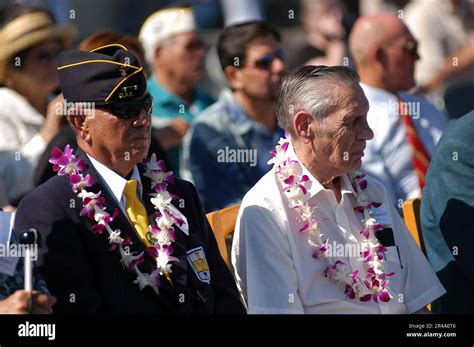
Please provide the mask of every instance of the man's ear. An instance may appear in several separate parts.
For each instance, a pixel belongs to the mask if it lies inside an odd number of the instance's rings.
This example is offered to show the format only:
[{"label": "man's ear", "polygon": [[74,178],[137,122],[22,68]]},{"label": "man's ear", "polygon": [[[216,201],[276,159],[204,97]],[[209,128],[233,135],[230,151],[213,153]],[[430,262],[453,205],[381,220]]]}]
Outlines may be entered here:
[{"label": "man's ear", "polygon": [[305,111],[298,111],[293,118],[293,128],[296,135],[299,138],[305,143],[311,140],[313,136],[313,132],[311,126],[315,121],[313,116],[309,113]]},{"label": "man's ear", "polygon": [[237,67],[228,65],[224,69],[224,73],[230,87],[234,90],[240,90],[242,87],[242,81],[243,75],[242,77],[241,69]]},{"label": "man's ear", "polygon": [[381,65],[385,66],[386,59],[387,55],[384,49],[380,46],[376,47],[375,47],[371,53],[373,54],[374,58],[374,60],[381,64]]},{"label": "man's ear", "polygon": [[155,48],[153,57],[154,61],[156,61],[160,58],[162,51],[162,50],[160,45]]},{"label": "man's ear", "polygon": [[87,143],[90,138],[90,131],[88,126],[89,118],[84,112],[85,111],[78,110],[74,108],[69,108],[67,115],[70,124],[73,128],[77,136],[78,137]]}]

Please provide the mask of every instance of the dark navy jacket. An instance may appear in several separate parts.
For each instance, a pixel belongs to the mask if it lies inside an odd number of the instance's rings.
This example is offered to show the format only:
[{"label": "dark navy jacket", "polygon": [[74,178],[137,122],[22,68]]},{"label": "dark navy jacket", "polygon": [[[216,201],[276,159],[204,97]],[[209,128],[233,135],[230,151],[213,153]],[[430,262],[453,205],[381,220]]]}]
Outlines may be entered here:
[{"label": "dark navy jacket", "polygon": [[[172,202],[187,218],[189,225],[189,236],[176,229],[177,240],[173,244],[175,257],[179,258],[179,262],[173,263],[171,276],[174,287],[162,277],[159,297],[149,286],[142,290],[134,283],[135,275],[122,267],[118,251],[110,251],[107,232],[97,235],[91,231],[91,221],[85,216],[78,216],[83,204],[72,190],[67,178],[63,176],[56,176],[41,185],[23,199],[18,208],[15,223],[15,232],[19,233],[30,228],[34,228],[41,233],[46,241],[47,252],[42,257],[43,262],[39,268],[52,294],[58,298],[58,302],[53,308],[54,312],[63,313],[245,313],[238,294],[232,275],[220,255],[216,241],[208,223],[195,188],[191,183],[177,179],[174,184],[167,187],[169,191],[184,200],[184,204]],[[153,260],[146,252],[144,244],[140,241],[135,230],[121,211],[119,215],[111,224],[112,229],[120,229],[123,237],[129,235],[133,243],[130,247],[130,252],[145,252],[145,261],[138,267],[144,272],[151,273]],[[200,280],[187,260],[187,252],[198,247],[203,247],[211,275],[210,284]],[[96,184],[88,190],[96,192],[101,191],[106,200],[106,209],[111,215],[118,206],[87,157],[83,152],[78,151],[78,155],[85,160],[89,167],[83,174],[92,174]],[[150,180],[141,174],[144,204],[150,216],[155,212],[148,196],[150,192]]]},{"label": "dark navy jacket", "polygon": [[435,154],[431,161],[422,198],[421,213],[422,234],[428,258],[444,287],[448,292],[432,304],[433,313],[474,313],[474,111],[453,122],[443,135],[437,146]]}]

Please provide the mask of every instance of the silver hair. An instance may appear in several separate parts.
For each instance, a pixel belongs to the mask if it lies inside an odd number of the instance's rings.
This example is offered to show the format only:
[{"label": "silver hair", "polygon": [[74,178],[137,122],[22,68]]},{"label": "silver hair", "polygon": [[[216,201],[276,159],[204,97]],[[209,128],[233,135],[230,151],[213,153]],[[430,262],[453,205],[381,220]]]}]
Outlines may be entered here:
[{"label": "silver hair", "polygon": [[331,66],[333,67],[307,65],[295,69],[284,78],[280,87],[277,105],[277,117],[279,126],[288,132],[293,133],[292,121],[295,114],[300,111],[305,111],[311,113],[316,120],[320,122],[331,113],[331,111],[337,106],[338,96],[336,92],[337,88],[344,87],[352,87],[358,84],[360,79],[356,72],[344,66]]}]

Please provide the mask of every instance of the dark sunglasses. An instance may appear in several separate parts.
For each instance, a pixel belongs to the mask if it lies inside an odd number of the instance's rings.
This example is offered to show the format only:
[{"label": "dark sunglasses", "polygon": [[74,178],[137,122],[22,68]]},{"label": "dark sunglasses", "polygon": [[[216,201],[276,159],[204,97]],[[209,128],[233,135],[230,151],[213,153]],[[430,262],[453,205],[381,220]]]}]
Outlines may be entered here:
[{"label": "dark sunglasses", "polygon": [[27,51],[19,56],[21,57],[19,58],[24,58],[33,60],[40,63],[42,65],[47,65],[54,61],[62,50],[63,49],[57,49],[53,50],[38,50],[40,51],[32,50]]},{"label": "dark sunglasses", "polygon": [[414,41],[408,41],[402,46],[402,50],[403,50],[409,54],[410,56],[415,57],[418,55],[418,42]]},{"label": "dark sunglasses", "polygon": [[278,58],[278,59],[283,60],[284,58],[284,50],[281,48],[273,52],[271,52],[259,58],[252,64],[249,66],[253,66],[257,68],[264,69],[269,69],[273,64],[274,60]]},{"label": "dark sunglasses", "polygon": [[[409,40],[402,45],[397,47],[409,55],[411,56],[409,57],[416,58],[418,55],[418,43],[417,41]],[[393,44],[387,44],[384,46],[388,47],[393,46]]]},{"label": "dark sunglasses", "polygon": [[55,59],[56,59],[60,51],[49,52],[45,51],[40,51],[37,55],[37,60],[42,64],[48,64]]},{"label": "dark sunglasses", "polygon": [[131,119],[139,116],[142,109],[146,111],[148,115],[151,115],[153,106],[153,97],[148,93],[140,99],[135,99],[124,101],[99,102],[95,102],[95,106],[105,108],[109,110],[115,116],[119,118],[127,119]]}]

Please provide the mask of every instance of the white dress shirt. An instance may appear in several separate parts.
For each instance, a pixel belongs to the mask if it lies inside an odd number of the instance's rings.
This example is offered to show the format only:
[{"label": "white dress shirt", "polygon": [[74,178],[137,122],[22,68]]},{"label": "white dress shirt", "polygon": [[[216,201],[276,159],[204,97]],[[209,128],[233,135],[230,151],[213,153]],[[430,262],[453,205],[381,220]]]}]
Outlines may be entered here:
[{"label": "white dress shirt", "polygon": [[[105,184],[106,188],[116,199],[116,203],[120,206],[121,210],[128,219],[128,215],[126,212],[126,208],[127,198],[123,193],[127,180],[106,166],[87,154],[88,157],[96,170]],[[134,166],[130,179],[130,180],[134,179],[138,181],[137,188],[138,186],[137,193],[140,200],[142,199],[142,185],[139,173],[137,166]]]},{"label": "white dress shirt", "polygon": [[40,134],[39,131],[43,125],[45,118],[32,107],[25,98],[11,89],[3,87],[0,90],[0,151],[6,151],[19,152],[21,156],[27,159],[32,168],[36,167],[39,158],[45,150],[47,144]]},{"label": "white dress shirt", "polygon": [[[405,126],[398,113],[396,96],[384,90],[361,83],[362,88],[369,102],[370,108],[367,115],[368,124],[374,133],[374,138],[368,142],[362,162],[362,170],[377,178],[389,192],[389,196],[393,203],[401,206],[400,202],[420,195],[420,191],[418,179],[412,165],[412,148],[407,139]],[[414,124],[418,135],[430,156],[432,156],[437,142],[448,125],[447,117],[433,105],[423,98],[404,93],[399,94],[406,105],[411,107]]]},{"label": "white dress shirt", "polygon": [[[324,314],[349,313],[357,314],[384,313],[414,313],[446,292],[424,256],[409,233],[389,198],[385,189],[374,179],[368,178],[368,187],[365,191],[370,201],[382,202],[382,206],[372,211],[377,215],[377,220],[393,230],[395,246],[388,247],[384,264],[384,273],[395,272],[395,276],[389,277],[389,287],[393,299],[386,303],[362,302],[357,299],[347,299],[344,293],[344,287],[325,278],[323,272],[328,263],[311,258],[314,248],[308,244],[308,235],[298,231],[302,226],[293,209],[288,208],[288,202],[281,192],[281,185],[272,169],[244,196],[237,219],[232,248],[232,263],[234,267],[237,284],[249,313],[289,314],[294,313]],[[360,213],[354,212],[356,202],[354,190],[347,176],[341,176],[341,188],[342,198],[338,205],[333,191],[324,188],[303,166],[303,174],[307,174],[313,183],[308,192],[308,201],[318,207],[312,215],[319,219],[326,219],[319,223],[319,231],[329,239],[329,243],[357,245],[361,238],[360,232],[363,228]],[[359,270],[359,276],[365,278],[366,270],[357,256],[346,253],[341,259],[352,268],[352,271]],[[290,144],[289,149],[292,158],[297,159]],[[396,245],[401,253],[398,257]]]}]

